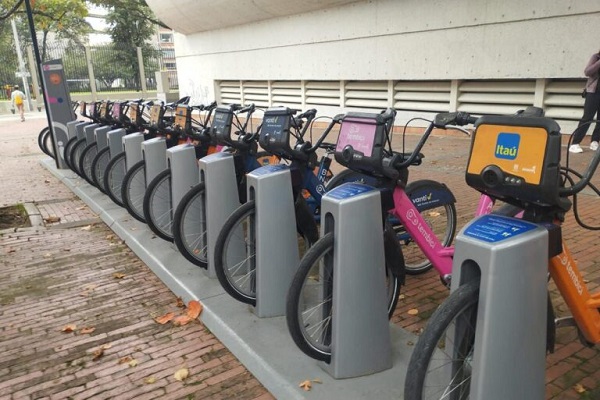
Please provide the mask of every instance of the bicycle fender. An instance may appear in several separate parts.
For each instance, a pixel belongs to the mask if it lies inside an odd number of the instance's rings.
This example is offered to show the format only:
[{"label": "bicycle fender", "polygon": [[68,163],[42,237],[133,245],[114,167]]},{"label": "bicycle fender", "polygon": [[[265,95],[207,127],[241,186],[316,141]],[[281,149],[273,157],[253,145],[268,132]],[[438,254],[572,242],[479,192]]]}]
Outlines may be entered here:
[{"label": "bicycle fender", "polygon": [[444,205],[455,203],[456,200],[453,194],[445,184],[431,180],[418,180],[408,184],[406,187],[405,192],[419,211],[426,210]]}]

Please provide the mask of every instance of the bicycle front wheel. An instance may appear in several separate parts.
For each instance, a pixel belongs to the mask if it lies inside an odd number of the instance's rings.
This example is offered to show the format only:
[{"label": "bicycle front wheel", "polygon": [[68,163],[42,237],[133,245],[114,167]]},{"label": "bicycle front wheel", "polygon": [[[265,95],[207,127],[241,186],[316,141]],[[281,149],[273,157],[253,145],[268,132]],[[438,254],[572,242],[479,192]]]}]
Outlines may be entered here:
[{"label": "bicycle front wheel", "polygon": [[97,154],[97,143],[94,142],[85,147],[81,154],[79,161],[79,169],[81,172],[83,177],[86,181],[92,185],[94,184],[92,173],[92,164],[94,159]]},{"label": "bicycle front wheel", "polygon": [[109,148],[107,147],[98,152],[94,159],[92,163],[91,173],[94,184],[102,193],[106,193],[105,189],[104,180],[104,174],[108,165],[110,161],[110,155]]},{"label": "bicycle front wheel", "polygon": [[74,170],[72,164],[70,156],[72,147],[78,141],[77,137],[72,137],[72,138],[68,140],[64,148],[64,155],[63,155],[66,165],[72,170]]},{"label": "bicycle front wheel", "polygon": [[145,161],[141,160],[130,168],[125,175],[123,180],[121,196],[124,205],[127,210],[133,217],[141,222],[145,223],[146,221],[143,210],[143,204],[146,187]]},{"label": "bicycle front wheel", "polygon": [[408,400],[447,399],[469,399],[479,293],[479,281],[473,281],[461,286],[449,296],[433,314],[414,348],[408,367],[406,376],[404,398]]},{"label": "bicycle front wheel", "polygon": [[40,132],[38,136],[38,145],[43,152],[50,157],[55,158],[54,146],[52,140],[52,136],[49,128],[45,126]]},{"label": "bicycle front wheel", "polygon": [[86,139],[81,139],[72,145],[70,152],[71,168],[74,172],[76,172],[79,176],[83,177],[80,167],[79,163],[81,155],[86,146]]},{"label": "bicycle front wheel", "polygon": [[168,241],[173,241],[172,227],[173,217],[173,206],[171,192],[171,170],[167,169],[158,174],[148,185],[144,196],[143,209],[146,222],[152,231],[159,237]]},{"label": "bicycle front wheel", "polygon": [[198,266],[206,269],[208,257],[207,252],[207,236],[205,194],[205,183],[200,183],[189,190],[181,200],[175,212],[173,220],[173,233],[174,241],[181,254],[189,261]]},{"label": "bicycle front wheel", "polygon": [[247,304],[256,305],[256,253],[255,220],[256,210],[254,201],[249,201],[240,207],[227,219],[220,232],[215,244],[215,272],[224,290],[234,298]]},{"label": "bicycle front wheel", "polygon": [[121,195],[121,190],[123,181],[126,171],[126,167],[125,152],[122,152],[111,159],[107,166],[103,179],[104,183],[105,193],[118,205],[122,207],[124,206]]},{"label": "bicycle front wheel", "polygon": [[[312,246],[301,260],[289,290],[286,305],[286,317],[288,328],[295,343],[305,354],[317,360],[329,362],[331,357],[331,327],[333,308],[333,260],[334,234],[330,231],[320,239]],[[400,285],[399,279],[392,272],[390,267],[386,264],[386,287],[388,302],[388,318],[393,314],[398,300]]]}]

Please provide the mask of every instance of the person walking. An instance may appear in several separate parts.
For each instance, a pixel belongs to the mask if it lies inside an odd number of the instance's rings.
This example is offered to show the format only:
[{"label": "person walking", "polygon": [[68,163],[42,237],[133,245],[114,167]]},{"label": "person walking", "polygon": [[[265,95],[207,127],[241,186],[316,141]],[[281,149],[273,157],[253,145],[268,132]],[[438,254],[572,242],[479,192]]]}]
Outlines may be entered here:
[{"label": "person walking", "polygon": [[17,109],[21,117],[21,122],[25,121],[24,112],[24,106],[25,94],[21,91],[19,90],[19,86],[15,85],[11,94],[11,100],[13,108]]},{"label": "person walking", "polygon": [[[583,115],[576,130],[574,131],[572,144],[569,148],[569,152],[574,153],[582,153],[583,151],[580,145],[588,130],[591,122],[596,114],[596,119],[600,118],[600,88],[598,84],[600,72],[600,51],[592,56],[584,70],[584,74],[588,77],[584,92],[585,98]],[[599,148],[600,134],[600,124],[596,123],[591,137],[590,150],[595,151]]]}]

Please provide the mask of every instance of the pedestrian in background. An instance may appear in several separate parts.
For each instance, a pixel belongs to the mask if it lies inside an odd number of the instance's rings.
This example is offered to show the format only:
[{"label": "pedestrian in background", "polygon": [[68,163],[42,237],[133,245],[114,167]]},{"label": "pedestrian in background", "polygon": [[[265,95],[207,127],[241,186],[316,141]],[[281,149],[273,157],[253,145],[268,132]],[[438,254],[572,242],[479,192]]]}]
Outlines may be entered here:
[{"label": "pedestrian in background", "polygon": [[25,94],[21,91],[19,90],[19,86],[15,85],[11,94],[11,100],[13,108],[17,109],[21,117],[21,122],[25,121],[24,112],[24,106]]},{"label": "pedestrian in background", "polygon": [[[579,153],[583,152],[580,144],[589,129],[590,123],[593,119],[595,114],[597,119],[600,118],[600,91],[598,85],[600,70],[600,51],[592,56],[584,70],[585,75],[588,77],[583,94],[585,98],[583,115],[573,135],[573,139],[572,144],[569,148],[569,152],[574,153]],[[589,148],[593,151],[597,150],[599,146],[600,136],[600,124],[596,123],[593,131]]]}]

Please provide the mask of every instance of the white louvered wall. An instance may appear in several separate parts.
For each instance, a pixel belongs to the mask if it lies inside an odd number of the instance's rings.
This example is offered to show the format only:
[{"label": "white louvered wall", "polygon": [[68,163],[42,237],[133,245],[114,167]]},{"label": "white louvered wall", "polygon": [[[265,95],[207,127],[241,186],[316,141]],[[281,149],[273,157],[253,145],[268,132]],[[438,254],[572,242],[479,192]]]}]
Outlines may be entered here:
[{"label": "white louvered wall", "polygon": [[544,108],[547,116],[557,120],[565,132],[569,132],[582,114],[583,102],[581,95],[585,80],[555,80],[530,79],[524,80],[405,81],[218,81],[216,85],[220,103],[254,103],[260,107],[265,107],[281,105],[301,109],[314,108],[337,112],[352,111],[376,111],[393,106],[398,112],[399,118],[397,122],[401,123],[410,117],[418,115],[429,117],[437,112],[462,111],[478,115],[485,114],[509,114],[533,105]]}]

